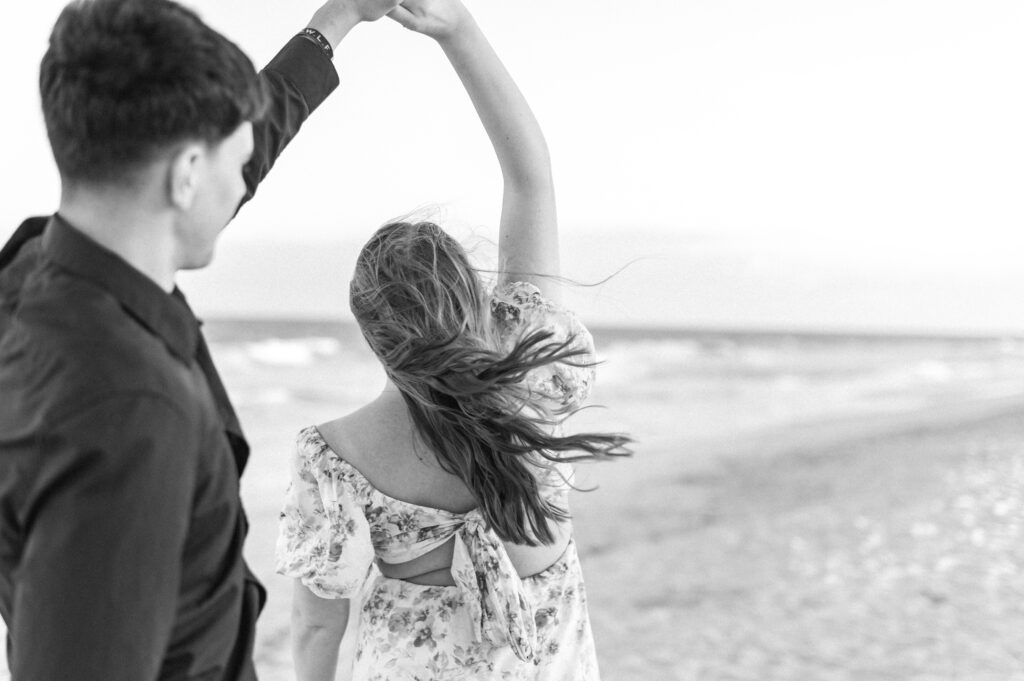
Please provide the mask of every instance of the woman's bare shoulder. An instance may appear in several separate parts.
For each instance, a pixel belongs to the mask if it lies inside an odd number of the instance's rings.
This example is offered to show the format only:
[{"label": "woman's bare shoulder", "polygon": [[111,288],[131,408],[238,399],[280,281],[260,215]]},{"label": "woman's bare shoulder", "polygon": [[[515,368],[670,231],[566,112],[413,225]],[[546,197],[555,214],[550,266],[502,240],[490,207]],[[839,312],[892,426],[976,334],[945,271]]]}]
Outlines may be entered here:
[{"label": "woman's bare shoulder", "polygon": [[382,457],[386,459],[389,452],[402,451],[402,445],[408,445],[409,433],[408,421],[400,411],[396,413],[394,406],[380,400],[376,400],[354,411],[316,426],[324,441],[341,458],[359,469],[361,464],[380,465]]}]

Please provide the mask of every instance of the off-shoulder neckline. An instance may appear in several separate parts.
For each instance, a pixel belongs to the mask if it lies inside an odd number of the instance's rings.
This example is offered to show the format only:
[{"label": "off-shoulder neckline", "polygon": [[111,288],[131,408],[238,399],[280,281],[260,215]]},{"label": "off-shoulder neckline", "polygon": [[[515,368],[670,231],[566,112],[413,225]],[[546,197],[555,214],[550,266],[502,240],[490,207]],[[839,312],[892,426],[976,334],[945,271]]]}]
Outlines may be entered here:
[{"label": "off-shoulder neckline", "polygon": [[365,484],[367,488],[388,502],[403,505],[419,511],[427,511],[442,514],[455,519],[465,519],[468,515],[478,512],[478,507],[461,513],[415,503],[389,495],[376,488],[354,465],[345,459],[329,445],[316,425],[310,425],[303,431],[312,434],[323,448],[323,450],[331,455],[339,462],[355,473]]}]

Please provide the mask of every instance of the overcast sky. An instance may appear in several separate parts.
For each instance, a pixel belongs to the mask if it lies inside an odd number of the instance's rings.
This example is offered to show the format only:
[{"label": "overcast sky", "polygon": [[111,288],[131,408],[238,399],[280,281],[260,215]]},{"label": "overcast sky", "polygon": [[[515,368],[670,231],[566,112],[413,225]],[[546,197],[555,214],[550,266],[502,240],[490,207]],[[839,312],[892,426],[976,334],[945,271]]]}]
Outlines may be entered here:
[{"label": "overcast sky", "polygon": [[[1017,0],[788,0],[622,1],[493,0],[468,2],[527,95],[549,139],[555,170],[570,275],[595,278],[633,257],[654,256],[633,266],[604,296],[615,300],[598,315],[631,323],[703,323],[944,328],[1024,328],[1024,276],[1018,263],[1024,255],[1024,6]],[[209,312],[335,315],[334,296],[349,274],[347,252],[381,222],[418,206],[439,203],[456,231],[493,237],[500,195],[498,168],[467,99],[436,46],[388,21],[357,28],[335,56],[343,85],[315,116],[232,228],[210,273],[189,277]],[[59,190],[38,112],[37,65],[61,1],[18,3],[0,54],[8,135],[0,237],[25,217],[54,210]],[[263,64],[310,16],[317,3],[276,0],[197,0],[188,3]],[[264,295],[245,257],[275,241],[293,246],[275,265],[283,274],[275,295]],[[800,286],[829,290],[879,290],[878,296],[840,303],[801,301]],[[331,271],[330,292],[316,291],[302,247],[318,269]],[[652,302],[637,306],[630,301],[644,290]],[[877,300],[901,301],[879,310]]]}]

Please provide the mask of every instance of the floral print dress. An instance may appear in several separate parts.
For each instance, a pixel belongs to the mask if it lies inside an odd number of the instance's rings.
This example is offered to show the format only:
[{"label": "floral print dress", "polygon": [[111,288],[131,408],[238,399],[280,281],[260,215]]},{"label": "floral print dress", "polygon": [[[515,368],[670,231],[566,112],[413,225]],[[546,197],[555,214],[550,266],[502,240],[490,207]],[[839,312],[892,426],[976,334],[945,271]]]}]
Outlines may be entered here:
[{"label": "floral print dress", "polygon": [[[353,598],[361,603],[353,677],[356,681],[451,680],[595,681],[599,678],[577,550],[571,541],[560,559],[541,573],[520,579],[503,545],[477,509],[462,514],[418,505],[386,496],[326,444],[315,426],[300,431],[281,520],[276,555],[278,573],[297,578],[320,598]],[[534,285],[515,283],[494,294],[490,308],[502,342],[510,349],[522,332],[540,328],[554,332],[554,340],[571,339],[573,346],[587,352],[573,363],[593,362],[593,343],[589,333],[571,312],[544,299]],[[530,372],[526,380],[533,394],[558,406],[574,407],[588,397],[594,368],[560,363]],[[385,577],[374,567],[377,560],[393,564],[415,559],[449,541],[455,541],[451,572],[455,586],[427,586]],[[572,467],[560,463],[542,478],[544,494],[564,504]]]}]

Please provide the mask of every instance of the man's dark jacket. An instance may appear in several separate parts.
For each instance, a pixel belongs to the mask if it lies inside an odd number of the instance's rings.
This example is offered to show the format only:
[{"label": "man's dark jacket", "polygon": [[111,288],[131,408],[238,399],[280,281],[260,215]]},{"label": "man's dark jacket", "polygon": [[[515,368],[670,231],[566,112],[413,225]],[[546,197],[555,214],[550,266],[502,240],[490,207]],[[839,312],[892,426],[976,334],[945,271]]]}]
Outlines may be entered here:
[{"label": "man's dark jacket", "polygon": [[[239,496],[239,480],[250,451],[196,320],[183,295],[176,288],[171,294],[57,216],[28,219],[0,252],[0,612],[8,626],[8,661],[14,681],[145,681],[156,680],[253,681],[254,626],[266,594],[241,557],[247,525]],[[244,170],[248,199],[307,117],[338,84],[337,74],[324,51],[306,39],[293,38],[260,74],[273,101],[266,117],[254,124],[254,156]]]}]

